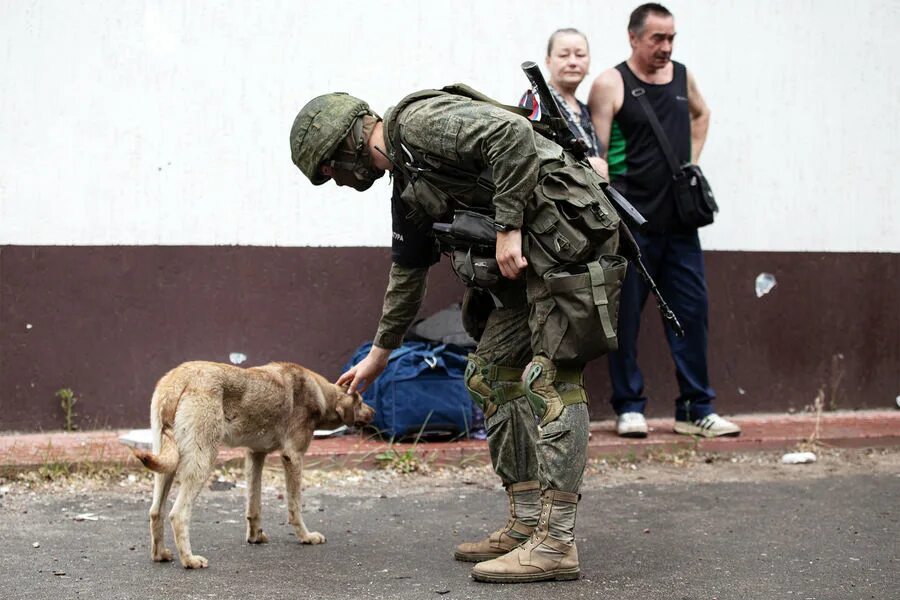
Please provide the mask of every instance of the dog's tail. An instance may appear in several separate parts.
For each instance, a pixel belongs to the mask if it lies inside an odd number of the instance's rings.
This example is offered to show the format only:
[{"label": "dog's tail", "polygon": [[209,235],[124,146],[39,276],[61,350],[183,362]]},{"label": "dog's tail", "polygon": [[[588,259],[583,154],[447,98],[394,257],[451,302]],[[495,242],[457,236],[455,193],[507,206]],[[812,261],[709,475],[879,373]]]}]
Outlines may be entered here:
[{"label": "dog's tail", "polygon": [[153,471],[161,473],[174,473],[179,463],[180,457],[177,445],[171,428],[167,427],[161,432],[161,446],[158,454],[151,451],[136,449],[132,449],[133,454],[140,460],[145,467]]},{"label": "dog's tail", "polygon": [[151,429],[154,440],[153,451],[132,448],[132,452],[145,467],[155,472],[162,473],[174,473],[178,466],[180,459],[180,455],[174,435],[172,424],[162,422],[162,417],[157,411],[160,407],[157,396],[158,392],[155,392],[152,403],[151,418]]}]

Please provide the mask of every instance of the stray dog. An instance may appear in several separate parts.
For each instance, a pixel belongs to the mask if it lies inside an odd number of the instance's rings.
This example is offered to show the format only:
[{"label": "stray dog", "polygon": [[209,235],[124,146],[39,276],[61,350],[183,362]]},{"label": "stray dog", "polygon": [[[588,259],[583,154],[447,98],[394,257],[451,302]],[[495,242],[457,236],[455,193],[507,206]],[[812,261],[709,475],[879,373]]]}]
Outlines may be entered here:
[{"label": "stray dog", "polygon": [[209,560],[192,552],[189,535],[192,504],[212,473],[220,445],[247,447],[246,464],[247,477],[246,538],[249,543],[266,543],[268,538],[261,528],[260,505],[262,468],[267,454],[279,449],[285,473],[289,521],[301,543],[318,544],[326,542],[322,534],[307,529],[301,516],[301,477],[303,456],[311,441],[314,429],[369,424],[375,412],[362,401],[360,394],[350,394],[321,376],[296,364],[279,362],[246,369],[226,364],[199,361],[184,363],[165,374],[156,385],[151,404],[152,452],[134,450],[134,454],[148,468],[156,472],[152,505],[150,511],[151,557],[156,562],[172,560],[172,554],[164,545],[164,526],[160,514],[175,478],[179,479],[179,491],[169,517],[181,563],[185,568],[206,568]]}]

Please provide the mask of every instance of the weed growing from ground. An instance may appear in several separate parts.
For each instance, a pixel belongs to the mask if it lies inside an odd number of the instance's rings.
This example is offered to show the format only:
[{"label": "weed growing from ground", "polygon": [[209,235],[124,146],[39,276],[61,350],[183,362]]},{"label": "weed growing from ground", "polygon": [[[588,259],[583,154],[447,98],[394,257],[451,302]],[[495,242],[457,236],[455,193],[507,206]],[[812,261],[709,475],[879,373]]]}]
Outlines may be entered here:
[{"label": "weed growing from ground", "polygon": [[69,432],[74,431],[78,428],[74,418],[78,416],[74,409],[74,407],[78,400],[71,388],[61,388],[54,394],[61,400],[60,405],[64,414],[65,422],[65,431]]}]

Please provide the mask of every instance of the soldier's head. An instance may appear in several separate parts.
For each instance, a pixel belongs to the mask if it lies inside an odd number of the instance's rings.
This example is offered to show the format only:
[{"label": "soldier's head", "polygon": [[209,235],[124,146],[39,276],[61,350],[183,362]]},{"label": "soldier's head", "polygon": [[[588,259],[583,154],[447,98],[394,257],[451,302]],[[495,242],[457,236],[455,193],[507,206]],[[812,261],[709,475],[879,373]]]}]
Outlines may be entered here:
[{"label": "soldier's head", "polygon": [[653,3],[648,3],[640,6],[632,12],[628,27],[629,42],[632,48],[632,57],[644,68],[654,71],[664,68],[671,59],[674,39],[676,34],[673,14],[661,4]]},{"label": "soldier's head", "polygon": [[366,102],[344,93],[332,93],[316,97],[305,105],[295,118],[290,133],[290,140],[292,161],[314,185],[320,185],[333,178],[337,185],[345,185],[361,191],[369,188],[385,172],[374,164],[368,143],[369,138],[381,118],[369,108]]}]

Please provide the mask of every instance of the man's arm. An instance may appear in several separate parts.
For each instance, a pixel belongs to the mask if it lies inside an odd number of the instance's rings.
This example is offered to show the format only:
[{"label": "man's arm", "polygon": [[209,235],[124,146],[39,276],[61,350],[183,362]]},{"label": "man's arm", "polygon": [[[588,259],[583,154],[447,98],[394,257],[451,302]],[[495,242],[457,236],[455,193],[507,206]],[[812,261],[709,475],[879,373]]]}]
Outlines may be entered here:
[{"label": "man's arm", "polygon": [[614,69],[609,69],[599,75],[592,84],[589,95],[588,104],[591,114],[593,126],[603,149],[602,164],[598,165],[593,163],[595,168],[603,176],[608,179],[608,166],[607,160],[612,125],[615,115],[621,107],[624,87],[620,74]]},{"label": "man's arm", "polygon": [[700,92],[692,72],[687,71],[688,97],[688,104],[691,121],[691,163],[697,164],[707,137],[711,112],[704,100]]},{"label": "man's arm", "polygon": [[362,361],[341,375],[336,382],[339,385],[349,384],[348,393],[358,391],[363,392],[386,368],[391,351],[401,345],[403,336],[417,315],[425,294],[428,268],[415,268],[403,267],[394,263],[391,268],[389,281],[383,304],[382,314],[374,341],[369,353]]}]

